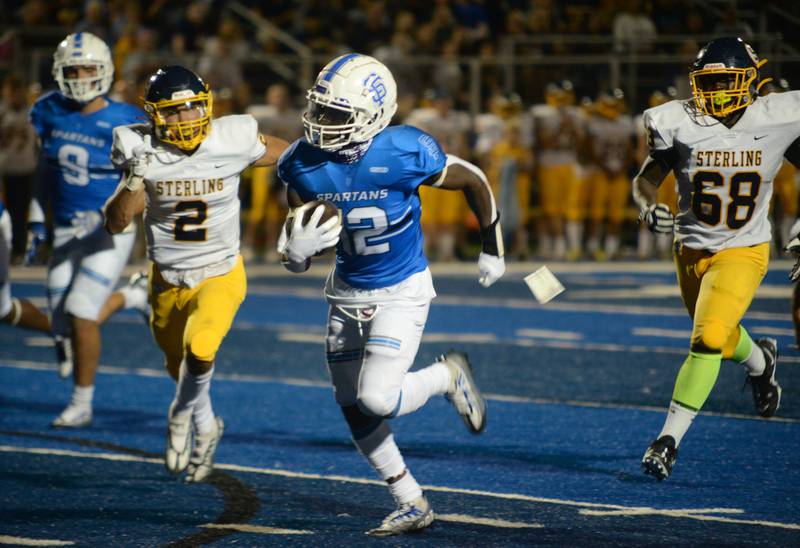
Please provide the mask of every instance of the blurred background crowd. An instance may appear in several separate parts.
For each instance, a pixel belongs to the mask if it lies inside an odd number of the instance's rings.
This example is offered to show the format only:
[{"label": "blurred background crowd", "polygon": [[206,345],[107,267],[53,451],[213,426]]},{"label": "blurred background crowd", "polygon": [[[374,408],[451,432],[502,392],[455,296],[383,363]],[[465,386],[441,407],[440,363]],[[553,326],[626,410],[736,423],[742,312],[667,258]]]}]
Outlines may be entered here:
[{"label": "blurred background crowd", "polygon": [[[180,63],[198,72],[213,87],[215,116],[246,112],[256,117],[263,131],[292,140],[301,136],[305,92],[319,69],[333,57],[351,50],[375,56],[393,71],[399,87],[399,110],[394,122],[415,125],[437,137],[446,150],[479,164],[489,176],[501,209],[509,258],[583,259],[668,258],[671,244],[639,229],[629,184],[646,152],[640,116],[644,108],[689,95],[687,67],[701,46],[715,36],[740,35],[768,62],[763,75],[775,78],[769,91],[781,92],[800,81],[800,3],[792,1],[666,0],[384,0],[238,0],[3,0],[0,16],[0,75],[3,81],[0,108],[0,165],[5,201],[14,221],[14,258],[20,261],[25,247],[25,211],[37,158],[35,136],[27,120],[28,108],[40,93],[56,87],[50,75],[53,51],[68,32],[89,31],[109,43],[117,69],[111,97],[139,104],[145,79],[159,66]],[[472,257],[477,253],[477,225],[459,194],[423,189],[424,226],[431,259],[448,260]],[[245,252],[257,260],[274,260],[274,242],[285,213],[282,187],[271,170],[250,170],[243,188]],[[776,182],[775,233],[780,243],[797,213],[797,174],[787,165]],[[673,179],[662,184],[662,200],[677,207]]]}]

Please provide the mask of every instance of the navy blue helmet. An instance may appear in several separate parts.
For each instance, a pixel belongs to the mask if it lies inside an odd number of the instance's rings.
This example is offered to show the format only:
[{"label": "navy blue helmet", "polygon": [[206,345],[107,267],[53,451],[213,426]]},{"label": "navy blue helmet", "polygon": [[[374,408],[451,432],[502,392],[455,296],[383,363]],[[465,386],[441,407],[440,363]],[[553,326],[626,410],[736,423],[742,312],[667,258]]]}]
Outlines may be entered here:
[{"label": "navy blue helmet", "polygon": [[167,66],[156,71],[149,79],[145,89],[144,108],[152,120],[157,138],[164,142],[174,145],[183,150],[194,150],[205,138],[209,133],[212,108],[212,96],[208,86],[200,77],[190,70],[180,66]]},{"label": "navy blue helmet", "polygon": [[720,118],[725,117],[732,113],[749,105],[756,97],[759,84],[759,69],[767,60],[760,60],[752,48],[739,37],[726,37],[713,40],[700,50],[696,59],[690,66],[690,82],[696,107],[705,114]]}]

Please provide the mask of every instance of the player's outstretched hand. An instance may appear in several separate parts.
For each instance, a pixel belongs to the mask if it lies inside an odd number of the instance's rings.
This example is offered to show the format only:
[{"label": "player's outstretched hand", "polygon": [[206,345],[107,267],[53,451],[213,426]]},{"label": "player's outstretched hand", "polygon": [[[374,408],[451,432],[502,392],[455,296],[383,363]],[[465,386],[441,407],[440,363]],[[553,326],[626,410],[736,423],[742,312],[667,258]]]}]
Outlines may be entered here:
[{"label": "player's outstretched hand", "polygon": [[321,224],[318,224],[325,210],[324,205],[318,205],[311,214],[305,224],[301,223],[303,215],[296,215],[290,231],[284,252],[290,261],[296,263],[302,263],[319,252],[334,246],[338,243],[342,226],[339,216],[334,216]]},{"label": "player's outstretched hand", "polygon": [[501,278],[505,272],[505,265],[504,258],[493,255],[487,253],[481,252],[478,259],[479,275],[479,282],[482,286],[487,288]]},{"label": "player's outstretched hand", "polygon": [[646,208],[641,210],[639,216],[639,222],[645,222],[651,231],[655,233],[669,234],[673,232],[674,222],[674,218],[668,206],[662,203],[653,204]]},{"label": "player's outstretched hand", "polygon": [[101,211],[95,210],[90,210],[86,211],[77,211],[71,221],[72,226],[76,228],[75,233],[75,238],[82,239],[96,231],[104,223],[104,217]]},{"label": "player's outstretched hand", "polygon": [[[789,277],[792,282],[796,282],[800,277],[800,233],[797,233],[787,244],[784,248],[786,252],[794,253],[797,259],[789,275]],[[791,228],[794,232],[795,227],[800,228],[797,223]]]},{"label": "player's outstretched hand", "polygon": [[34,264],[38,256],[41,245],[46,241],[47,236],[45,224],[41,222],[30,222],[28,225],[28,237],[26,250],[25,265],[30,265]]}]

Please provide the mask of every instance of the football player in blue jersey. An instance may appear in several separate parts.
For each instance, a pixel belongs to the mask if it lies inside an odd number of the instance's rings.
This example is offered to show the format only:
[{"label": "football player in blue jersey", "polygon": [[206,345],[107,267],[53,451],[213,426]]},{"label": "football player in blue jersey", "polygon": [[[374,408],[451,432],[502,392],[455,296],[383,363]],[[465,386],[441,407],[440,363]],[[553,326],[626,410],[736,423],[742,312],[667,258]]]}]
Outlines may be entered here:
[{"label": "football player in blue jersey", "polygon": [[[112,83],[114,68],[109,47],[100,39],[86,31],[66,36],[55,51],[52,72],[60,90],[43,95],[31,108],[30,118],[40,140],[42,164],[29,214],[28,262],[35,258],[39,247],[46,237],[44,210],[49,199],[55,225],[53,248],[46,282],[53,334],[56,340],[63,373],[69,374],[69,364],[74,361],[74,387],[69,405],[51,424],[56,427],[81,427],[91,424],[94,383],[101,347],[99,324],[109,313],[107,301],[129,257],[135,238],[133,227],[127,232],[112,236],[103,229],[101,208],[118,187],[121,175],[110,160],[113,127],[146,119],[143,111],[132,105],[116,102],[106,96]],[[64,339],[70,339],[74,355],[71,361],[66,353]]]},{"label": "football player in blue jersey", "polygon": [[[485,403],[473,379],[467,355],[453,350],[423,369],[409,373],[417,352],[435,290],[422,245],[420,185],[462,191],[480,223],[483,248],[478,261],[481,285],[488,287],[503,275],[505,268],[498,210],[486,177],[479,168],[457,157],[445,154],[435,138],[411,126],[387,127],[396,109],[397,88],[392,74],[383,64],[366,55],[348,54],[333,60],[322,70],[307,95],[309,108],[303,116],[305,136],[285,151],[278,163],[278,175],[287,185],[288,203],[292,207],[277,247],[286,268],[294,272],[306,271],[314,255],[338,242],[335,265],[326,283],[325,294],[330,305],[326,340],[327,362],[336,397],[357,447],[387,485],[398,507],[368,534],[383,536],[420,530],[430,525],[435,516],[418,483],[407,469],[386,420],[412,412],[436,395],[446,395],[474,434],[485,429]],[[325,205],[313,205],[317,199],[334,202],[342,215],[320,223]]]},{"label": "football player in blue jersey", "polygon": [[32,329],[45,332],[50,332],[50,323],[48,317],[28,300],[12,297],[11,292],[8,269],[11,249],[12,231],[11,217],[6,210],[2,199],[0,199],[0,323]]}]

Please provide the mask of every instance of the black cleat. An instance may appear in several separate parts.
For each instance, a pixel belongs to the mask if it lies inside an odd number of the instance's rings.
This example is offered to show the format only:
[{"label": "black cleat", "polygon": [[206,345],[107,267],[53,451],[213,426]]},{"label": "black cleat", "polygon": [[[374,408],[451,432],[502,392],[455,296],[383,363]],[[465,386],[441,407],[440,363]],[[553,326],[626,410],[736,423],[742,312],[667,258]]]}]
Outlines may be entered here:
[{"label": "black cleat", "polygon": [[775,378],[778,354],[777,347],[777,340],[770,338],[757,339],[756,343],[762,350],[766,363],[764,371],[761,375],[755,376],[748,375],[745,382],[751,385],[754,403],[757,413],[764,418],[768,418],[773,417],[779,408],[781,393],[781,388]]},{"label": "black cleat", "polygon": [[677,458],[677,449],[675,446],[675,439],[671,436],[663,436],[652,443],[648,449],[642,459],[642,466],[645,474],[655,476],[658,481],[662,481],[669,476]]}]

